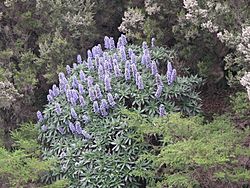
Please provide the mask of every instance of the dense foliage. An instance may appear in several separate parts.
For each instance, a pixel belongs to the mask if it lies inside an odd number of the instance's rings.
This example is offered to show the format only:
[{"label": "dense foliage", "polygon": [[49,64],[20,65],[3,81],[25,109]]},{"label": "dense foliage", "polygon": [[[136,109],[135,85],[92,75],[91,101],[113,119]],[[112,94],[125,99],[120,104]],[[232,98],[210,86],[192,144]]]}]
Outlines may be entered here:
[{"label": "dense foliage", "polygon": [[216,118],[212,123],[203,123],[203,118],[199,117],[182,118],[179,114],[172,114],[162,118],[150,119],[146,119],[138,114],[129,112],[129,127],[137,130],[137,134],[144,138],[144,145],[148,145],[150,149],[141,153],[139,158],[136,164],[150,164],[145,168],[139,168],[133,171],[133,174],[146,179],[148,187],[193,187],[197,186],[204,187],[210,186],[214,187],[218,186],[227,187],[239,185],[247,185],[250,179],[250,172],[246,165],[242,159],[249,159],[250,154],[248,146],[243,145],[249,135],[249,130],[241,131],[237,130],[229,118],[224,116]]},{"label": "dense foliage", "polygon": [[[197,114],[200,110],[200,99],[196,89],[202,80],[196,77],[176,77],[176,71],[172,66],[168,58],[168,52],[163,48],[155,47],[153,38],[151,48],[144,42],[141,47],[132,45],[127,45],[126,37],[123,35],[118,39],[117,48],[112,37],[105,37],[104,41],[105,51],[101,49],[100,45],[93,47],[91,51],[89,49],[87,61],[83,61],[80,55],[76,56],[79,64],[74,64],[72,68],[66,66],[68,74],[66,77],[63,73],[59,73],[59,88],[54,84],[47,97],[49,102],[43,113],[38,112],[39,126],[41,126],[40,139],[44,147],[44,157],[57,156],[60,158],[60,168],[50,176],[54,178],[65,176],[72,179],[72,186],[99,187],[132,187],[136,186],[137,179],[129,174],[134,167],[134,161],[143,148],[143,146],[138,145],[130,129],[127,128],[126,122],[119,109],[125,108],[137,111],[145,116],[164,116],[166,113],[179,111],[187,115],[192,115]],[[160,75],[156,64],[162,64],[167,66],[167,73]]]},{"label": "dense foliage", "polygon": [[[250,100],[250,4],[248,0],[119,0],[113,1],[97,0],[1,0],[0,6],[0,185],[10,187],[45,187],[49,188],[76,187],[234,187],[249,187],[249,148]],[[33,126],[38,108],[41,112],[37,113],[38,119],[37,128]],[[114,36],[104,38],[104,47],[101,46],[104,36]],[[213,117],[217,112],[220,117]],[[205,118],[197,117],[202,114]]]},{"label": "dense foliage", "polygon": [[[95,30],[95,23],[94,16],[96,9],[91,1],[87,0],[75,1],[61,0],[57,1],[37,0],[28,0],[22,1],[6,0],[0,2],[0,29],[1,33],[0,38],[1,39],[0,46],[0,81],[7,85],[10,82],[12,86],[18,94],[22,94],[23,98],[15,97],[15,105],[10,105],[8,109],[0,108],[6,113],[11,114],[8,118],[1,114],[1,119],[6,126],[13,126],[17,123],[28,120],[30,118],[34,119],[36,108],[44,104],[44,99],[45,93],[51,84],[57,82],[57,75],[66,65],[71,63],[78,51],[86,50],[87,46],[93,45],[95,38],[99,34]],[[20,106],[25,109],[20,113]]]},{"label": "dense foliage", "polygon": [[4,147],[0,147],[0,173],[1,177],[5,177],[8,179],[8,183],[13,187],[20,187],[33,182],[33,183],[38,180],[41,174],[50,169],[52,162],[48,161],[42,161],[39,159],[40,153],[39,145],[37,141],[38,131],[32,123],[27,123],[22,125],[19,129],[12,132],[12,137],[15,142],[14,147],[14,151],[7,151]]}]

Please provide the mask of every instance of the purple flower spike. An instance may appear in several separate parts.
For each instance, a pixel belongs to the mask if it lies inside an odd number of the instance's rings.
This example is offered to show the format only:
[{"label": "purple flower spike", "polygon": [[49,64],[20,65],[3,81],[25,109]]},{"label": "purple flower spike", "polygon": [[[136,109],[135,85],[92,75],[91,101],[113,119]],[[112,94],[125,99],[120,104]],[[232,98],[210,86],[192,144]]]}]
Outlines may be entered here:
[{"label": "purple flower spike", "polygon": [[171,76],[167,76],[168,85],[170,86],[172,82],[171,81]]},{"label": "purple flower spike", "polygon": [[130,57],[131,57],[131,64],[135,64],[136,62],[136,56],[133,52]]},{"label": "purple flower spike", "polygon": [[94,46],[91,51],[94,59],[95,58],[99,55],[98,54],[97,48],[98,47]]},{"label": "purple flower spike", "polygon": [[152,48],[155,47],[155,38],[152,38],[151,41],[151,46]]},{"label": "purple flower spike", "polygon": [[70,103],[74,106],[76,106],[76,101],[72,96],[70,99]]},{"label": "purple flower spike", "polygon": [[128,52],[130,58],[133,53],[133,50],[130,48],[129,47]]},{"label": "purple flower spike", "polygon": [[80,80],[83,82],[87,81],[86,80],[86,76],[82,70],[80,70]]},{"label": "purple flower spike", "polygon": [[91,135],[90,135],[84,130],[82,130],[82,135],[87,139],[91,139],[92,138]]},{"label": "purple flower spike", "polygon": [[61,92],[66,92],[68,84],[67,85],[67,80],[66,82],[64,81],[60,81],[59,79],[59,88]]},{"label": "purple flower spike", "polygon": [[71,68],[68,64],[66,67],[67,74],[70,75],[71,73]]},{"label": "purple flower spike", "polygon": [[147,43],[144,41],[142,44],[143,51],[146,51],[144,50],[148,49]]},{"label": "purple flower spike", "polygon": [[123,46],[122,38],[120,37],[119,36],[117,44],[117,48],[121,48],[119,47]]},{"label": "purple flower spike", "polygon": [[168,61],[167,68],[167,72],[172,73],[172,69],[173,70],[171,62]]},{"label": "purple flower spike", "polygon": [[76,131],[75,127],[73,123],[69,121],[69,127],[70,131],[74,134]]},{"label": "purple flower spike", "polygon": [[83,96],[79,96],[79,100],[81,107],[85,107],[86,105],[86,103]]},{"label": "purple flower spike", "polygon": [[100,59],[97,55],[97,57],[95,57],[95,62],[94,60],[95,64],[94,66],[96,67],[97,70],[99,67],[100,63]]},{"label": "purple flower spike", "polygon": [[90,100],[92,101],[96,100],[95,91],[93,87],[93,86],[88,89],[89,95]]},{"label": "purple flower spike", "polygon": [[119,58],[118,57],[117,53],[114,53],[112,58],[113,62],[114,60],[118,61]]},{"label": "purple flower spike", "polygon": [[147,59],[146,54],[143,54],[142,56],[141,63],[142,65],[146,65],[147,63]]},{"label": "purple flower spike", "polygon": [[158,100],[159,99],[162,93],[163,87],[164,86],[160,85],[157,87],[157,90],[155,94],[155,96]]},{"label": "purple flower spike", "polygon": [[74,106],[76,106],[76,102],[75,98],[71,97],[70,99],[70,103]]},{"label": "purple flower spike", "polygon": [[125,67],[125,80],[127,81],[131,79],[130,70],[129,68]]},{"label": "purple flower spike", "polygon": [[104,99],[101,100],[100,111],[102,116],[104,117],[108,115],[107,108],[108,110],[108,104],[106,100]]},{"label": "purple flower spike", "polygon": [[127,43],[127,39],[125,35],[121,34],[122,44],[125,46]]},{"label": "purple flower spike", "polygon": [[125,68],[131,69],[130,68],[131,64],[130,61],[127,60],[125,64]]},{"label": "purple flower spike", "polygon": [[115,49],[115,42],[113,38],[114,37],[110,37],[110,42],[109,40],[110,45],[110,49]]},{"label": "purple flower spike", "polygon": [[106,117],[108,114],[107,110],[101,105],[100,108],[101,115],[104,117]]},{"label": "purple flower spike", "polygon": [[123,46],[122,45],[119,49],[121,55],[122,61],[126,61],[127,60],[125,47]]},{"label": "purple flower spike", "polygon": [[113,67],[118,65],[118,63],[117,59],[113,59],[112,61],[112,65]]},{"label": "purple flower spike", "polygon": [[55,97],[59,95],[60,92],[58,87],[54,84],[53,83],[52,89],[53,93],[53,97],[54,95]]},{"label": "purple flower spike", "polygon": [[95,45],[95,49],[94,52],[92,51],[94,57],[98,57],[102,56],[103,52],[100,44],[99,43],[96,47]]},{"label": "purple flower spike", "polygon": [[95,86],[95,91],[96,97],[97,99],[101,99],[103,96],[99,85],[97,83]]},{"label": "purple flower spike", "polygon": [[122,76],[121,70],[120,69],[118,65],[115,65],[114,68],[115,77],[119,77]]},{"label": "purple flower spike", "polygon": [[109,107],[108,103],[106,99],[103,99],[102,98],[101,103],[105,108],[106,109],[110,108]]},{"label": "purple flower spike", "polygon": [[70,98],[71,96],[70,100],[71,104],[75,106],[79,97],[78,94],[77,90],[73,89],[72,91],[71,89],[71,94]]},{"label": "purple flower spike", "polygon": [[53,98],[54,94],[53,91],[50,89],[49,90],[49,96],[50,94]]},{"label": "purple flower spike", "polygon": [[100,110],[99,111],[99,106],[97,101],[94,101],[93,103],[93,107],[94,113],[99,114]]},{"label": "purple flower spike", "polygon": [[60,133],[60,134],[64,135],[65,133],[65,132],[64,128],[60,127],[57,128],[57,129]]},{"label": "purple flower spike", "polygon": [[42,114],[41,111],[37,111],[37,117],[39,122],[43,121],[43,119],[44,119]]},{"label": "purple flower spike", "polygon": [[[171,77],[172,79],[172,74],[173,70],[171,62],[168,62],[167,69],[167,77],[168,85],[171,85],[172,84],[172,80]],[[176,70],[175,72],[175,77],[176,75]]]},{"label": "purple flower spike", "polygon": [[163,83],[161,79],[161,77],[158,73],[155,75],[156,81],[157,86],[163,86]]},{"label": "purple flower spike", "polygon": [[69,90],[66,90],[66,97],[68,102],[72,101],[71,100],[71,95],[72,97],[71,92],[71,90],[67,89]]},{"label": "purple flower spike", "polygon": [[104,78],[104,70],[102,65],[100,64],[99,63],[98,72],[99,80],[103,80]]},{"label": "purple flower spike", "polygon": [[149,68],[151,67],[151,62],[150,64],[151,60],[151,57],[148,49],[145,50],[146,60],[146,67]]},{"label": "purple flower spike", "polygon": [[56,103],[55,108],[55,112],[56,110],[57,115],[60,115],[62,111],[59,103]]},{"label": "purple flower spike", "polygon": [[103,67],[105,71],[109,70],[109,63],[106,59],[103,63]]},{"label": "purple flower spike", "polygon": [[62,92],[66,92],[68,81],[65,76],[64,73],[60,72],[62,73],[59,73],[59,87]]},{"label": "purple flower spike", "polygon": [[47,99],[49,103],[53,101],[53,97],[51,95],[47,95]]},{"label": "purple flower spike", "polygon": [[59,75],[59,80],[64,80],[66,78],[63,72],[60,72]]},{"label": "purple flower spike", "polygon": [[105,87],[105,91],[109,91],[112,90],[111,83],[111,78],[107,75],[105,75],[104,82]]},{"label": "purple flower spike", "polygon": [[88,50],[87,52],[87,56],[88,60],[89,58],[92,59],[93,57],[91,50]]},{"label": "purple flower spike", "polygon": [[87,62],[88,70],[93,70],[94,68],[93,61],[92,63],[92,58],[88,57]]},{"label": "purple flower spike", "polygon": [[42,125],[41,128],[42,131],[45,132],[46,132],[48,128],[47,127],[46,125]]},{"label": "purple flower spike", "polygon": [[101,57],[103,54],[103,52],[101,44],[96,45],[98,46],[98,53]]},{"label": "purple flower spike", "polygon": [[93,77],[92,76],[88,76],[87,81],[88,88],[92,87],[93,85]]},{"label": "purple flower spike", "polygon": [[165,107],[162,103],[159,107],[159,115],[162,117],[166,115]]},{"label": "purple flower spike", "polygon": [[153,61],[151,65],[151,71],[152,75],[156,75],[158,73],[158,69],[155,61]]},{"label": "purple flower spike", "polygon": [[102,48],[101,44],[96,45],[98,46],[99,52],[99,53],[102,52]]},{"label": "purple flower spike", "polygon": [[171,62],[168,61],[167,67],[167,71],[169,72],[173,72],[171,71],[173,70]]},{"label": "purple flower spike", "polygon": [[78,65],[75,63],[73,63],[73,69],[76,69]]},{"label": "purple flower spike", "polygon": [[144,88],[144,87],[141,75],[138,73],[137,72],[136,80],[136,84],[139,90],[145,89]]},{"label": "purple flower spike", "polygon": [[77,63],[80,64],[82,63],[82,59],[81,55],[77,55]]},{"label": "purple flower spike", "polygon": [[79,121],[78,120],[75,124],[75,129],[77,134],[82,134],[82,130],[81,125]]},{"label": "purple flower spike", "polygon": [[107,63],[108,69],[111,70],[113,69],[112,63],[110,59]]},{"label": "purple flower spike", "polygon": [[103,54],[103,61],[106,60],[108,60],[108,54],[109,53],[105,52]]},{"label": "purple flower spike", "polygon": [[115,102],[113,97],[111,93],[108,93],[107,96],[108,97],[108,101],[111,107],[114,107],[116,104],[116,102]]},{"label": "purple flower spike", "polygon": [[78,89],[80,94],[84,94],[85,92],[84,88],[82,84],[78,84]]},{"label": "purple flower spike", "polygon": [[72,86],[73,88],[77,88],[78,86],[78,81],[76,76],[74,74],[72,82]]},{"label": "purple flower spike", "polygon": [[83,115],[82,118],[85,124],[89,122],[89,117],[87,115]]},{"label": "purple flower spike", "polygon": [[75,63],[73,63],[73,69],[76,69],[78,65]]},{"label": "purple flower spike", "polygon": [[57,89],[57,86],[54,84],[53,83],[52,90],[52,91]]},{"label": "purple flower spike", "polygon": [[105,36],[104,39],[104,46],[106,49],[110,49],[111,48],[110,44],[110,40],[109,37]]},{"label": "purple flower spike", "polygon": [[173,69],[171,76],[171,85],[176,79],[176,74],[177,76],[176,69]]},{"label": "purple flower spike", "polygon": [[131,64],[131,68],[132,72],[134,78],[136,78],[137,74],[137,69],[136,64]]},{"label": "purple flower spike", "polygon": [[74,109],[75,108],[71,107],[71,116],[75,119],[77,119],[77,114]]}]

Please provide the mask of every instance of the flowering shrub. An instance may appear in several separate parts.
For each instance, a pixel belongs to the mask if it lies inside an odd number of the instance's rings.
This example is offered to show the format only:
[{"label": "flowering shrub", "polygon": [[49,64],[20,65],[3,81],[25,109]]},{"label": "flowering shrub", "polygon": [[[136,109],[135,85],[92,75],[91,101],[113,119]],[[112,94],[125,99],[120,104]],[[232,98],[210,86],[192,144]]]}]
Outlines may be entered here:
[{"label": "flowering shrub", "polygon": [[0,91],[1,89],[0,96],[0,109],[3,108],[8,108],[14,103],[16,99],[14,98],[21,96],[18,92],[14,87],[13,84],[8,81],[2,82],[4,81],[0,81]]},{"label": "flowering shrub", "polygon": [[219,39],[226,47],[230,49],[223,57],[226,64],[224,69],[228,71],[228,78],[233,84],[233,81],[237,81],[237,83],[244,74],[245,71],[249,70],[250,66],[249,61],[250,54],[249,51],[250,29],[249,24],[247,20],[249,20],[249,10],[248,6],[249,2],[244,0],[239,2],[231,1],[208,1],[200,2],[196,0],[183,0],[184,6],[187,12],[183,18],[188,25],[190,24],[198,30],[203,30],[207,31],[211,33]]},{"label": "flowering shrub", "polygon": [[[200,112],[200,99],[196,89],[202,80],[195,76],[189,77],[178,77],[177,72],[170,62],[170,59],[155,58],[158,57],[165,57],[155,52],[159,51],[168,52],[154,45],[155,39],[152,39],[152,43],[150,47],[144,42],[141,47],[127,44],[126,36],[122,35],[118,40],[116,45],[112,37],[104,37],[104,50],[98,45],[87,51],[87,60],[83,60],[79,54],[73,67],[67,66],[66,69],[67,74],[59,73],[59,86],[54,85],[47,96],[48,104],[43,113],[37,111],[38,123],[40,130],[39,138],[43,146],[43,154],[45,159],[54,156],[59,158],[58,169],[48,176],[47,181],[53,181],[65,177],[72,180],[71,187],[137,187],[141,180],[129,173],[136,168],[135,163],[139,153],[145,149],[145,146],[139,142],[141,138],[133,134],[134,130],[129,128],[126,122],[127,116],[121,113],[121,109],[127,108],[136,111],[144,116],[163,116],[170,112],[177,111],[187,115],[192,115]],[[166,74],[160,74],[158,70],[159,59],[161,59],[162,63],[167,62],[167,70]]]},{"label": "flowering shrub", "polygon": [[122,32],[125,33],[126,33],[127,36],[131,38],[141,38],[142,36],[141,37],[143,30],[143,25],[145,21],[144,15],[140,9],[136,9],[130,8],[124,13],[124,18],[122,18],[122,22],[118,29]]}]

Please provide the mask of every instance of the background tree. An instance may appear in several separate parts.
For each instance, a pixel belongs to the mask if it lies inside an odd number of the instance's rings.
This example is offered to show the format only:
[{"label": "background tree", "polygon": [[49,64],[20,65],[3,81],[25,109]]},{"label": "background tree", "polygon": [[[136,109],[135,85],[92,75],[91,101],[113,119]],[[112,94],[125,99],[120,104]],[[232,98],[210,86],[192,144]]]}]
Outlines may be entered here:
[{"label": "background tree", "polygon": [[[200,75],[208,79],[209,82],[215,83],[224,82],[225,78],[232,84],[239,84],[239,79],[243,76],[244,72],[250,69],[249,56],[249,49],[247,44],[249,43],[249,2],[245,0],[237,1],[217,1],[211,0],[207,1],[201,0],[171,0],[167,1],[157,0],[145,0],[143,6],[143,3],[138,6],[139,10],[130,8],[125,12],[123,20],[119,28],[119,30],[128,34],[130,38],[140,40],[144,38],[156,37],[157,41],[176,50],[179,58],[177,62],[182,68],[186,66],[190,67],[191,72],[199,72]],[[141,28],[135,28],[133,20],[137,21],[136,26]],[[131,7],[134,8],[136,6],[132,3]]]},{"label": "background tree", "polygon": [[[57,74],[66,65],[72,63],[75,56],[79,53],[83,53],[87,48],[93,44],[93,38],[97,35],[94,18],[95,11],[94,3],[88,0],[84,1],[68,1],[64,0],[58,1],[51,1],[41,0],[33,1],[27,0],[21,1],[10,0],[0,2],[1,17],[0,18],[1,39],[0,46],[0,63],[1,81],[11,83],[18,93],[22,94],[22,98],[16,98],[14,105],[10,105],[8,110],[1,108],[4,112],[3,116],[5,120],[4,125],[11,127],[15,126],[17,122],[24,121],[34,118],[34,112],[36,108],[44,104],[45,89],[46,91],[51,83],[57,82]],[[7,118],[4,114],[8,114]]]}]

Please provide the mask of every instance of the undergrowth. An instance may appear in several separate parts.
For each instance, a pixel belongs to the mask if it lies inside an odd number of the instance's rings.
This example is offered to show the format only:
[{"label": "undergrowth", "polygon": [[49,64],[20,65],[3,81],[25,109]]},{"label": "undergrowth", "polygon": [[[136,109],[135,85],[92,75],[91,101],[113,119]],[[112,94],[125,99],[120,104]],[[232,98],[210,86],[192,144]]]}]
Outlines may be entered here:
[{"label": "undergrowth", "polygon": [[[137,162],[138,167],[143,163],[149,163],[151,168],[150,170],[141,169],[139,168],[133,171],[135,175],[146,179],[148,187],[193,187],[197,186],[206,187],[204,182],[208,181],[212,185],[225,184],[225,187],[237,182],[242,185],[246,184],[250,179],[249,175],[250,171],[247,167],[242,164],[242,157],[249,159],[250,155],[249,149],[243,145],[250,132],[248,128],[244,131],[236,129],[229,117],[223,116],[215,118],[211,123],[204,123],[204,119],[200,117],[183,118],[180,114],[173,114],[160,118],[152,119],[148,120],[128,111],[125,114],[129,114],[129,125],[137,130],[137,134],[144,136],[144,144],[147,144],[150,149],[141,154]],[[200,174],[207,175],[207,178],[200,177]]]}]

